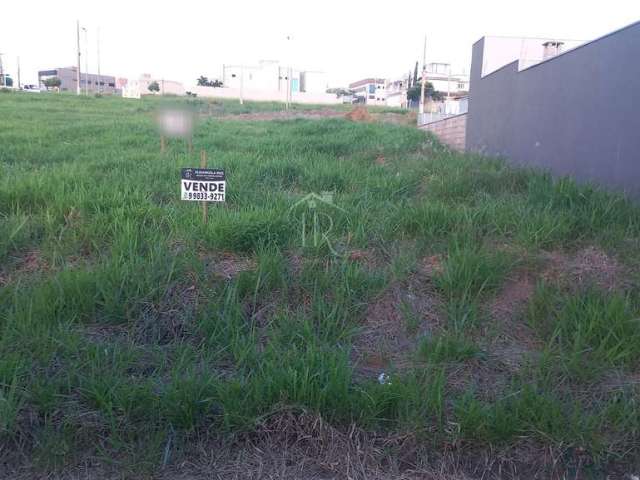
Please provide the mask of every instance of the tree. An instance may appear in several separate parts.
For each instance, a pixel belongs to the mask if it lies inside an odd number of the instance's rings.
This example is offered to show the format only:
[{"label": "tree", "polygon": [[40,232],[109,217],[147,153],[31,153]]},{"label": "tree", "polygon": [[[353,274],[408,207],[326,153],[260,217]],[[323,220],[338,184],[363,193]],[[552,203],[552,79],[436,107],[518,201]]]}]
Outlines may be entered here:
[{"label": "tree", "polygon": [[223,86],[223,82],[219,80],[215,79],[213,80],[209,80],[208,77],[204,76],[200,76],[197,80],[197,85],[200,86],[205,86],[219,88]]},{"label": "tree", "polygon": [[414,86],[418,84],[418,61],[416,61],[414,70],[413,79],[413,84]]},{"label": "tree", "polygon": [[[425,98],[430,98],[435,101],[438,101],[443,99],[442,93],[434,90],[433,84],[427,81],[425,85]],[[421,84],[416,84],[407,90],[407,100],[419,102],[421,97]]]},{"label": "tree", "polygon": [[148,86],[148,90],[151,92],[156,93],[160,91],[160,87],[157,81],[152,81]]},{"label": "tree", "polygon": [[420,100],[421,96],[421,87],[419,86],[411,86],[407,91],[407,100],[411,102],[418,101]]},{"label": "tree", "polygon": [[54,88],[59,88],[61,85],[61,79],[57,77],[49,77],[44,80],[43,83],[47,89]]}]

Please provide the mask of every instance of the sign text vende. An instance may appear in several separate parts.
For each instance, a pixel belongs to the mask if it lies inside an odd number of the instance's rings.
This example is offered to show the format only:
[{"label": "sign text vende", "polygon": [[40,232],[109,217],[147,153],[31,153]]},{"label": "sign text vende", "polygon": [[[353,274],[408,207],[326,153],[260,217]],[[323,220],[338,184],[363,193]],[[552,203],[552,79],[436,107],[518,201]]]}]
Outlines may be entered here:
[{"label": "sign text vende", "polygon": [[193,201],[200,201],[223,202],[225,201],[226,184],[224,171],[219,169],[186,168],[182,169],[181,190],[181,196],[182,200]]}]

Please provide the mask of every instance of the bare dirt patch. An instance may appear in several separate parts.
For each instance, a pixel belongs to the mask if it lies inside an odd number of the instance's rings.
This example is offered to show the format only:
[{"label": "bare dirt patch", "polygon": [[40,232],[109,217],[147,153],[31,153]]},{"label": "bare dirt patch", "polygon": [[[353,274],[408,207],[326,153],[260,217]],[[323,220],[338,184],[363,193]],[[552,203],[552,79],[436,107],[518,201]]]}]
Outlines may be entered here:
[{"label": "bare dirt patch", "polygon": [[527,271],[521,271],[506,280],[503,287],[485,307],[490,321],[481,323],[479,327],[472,330],[471,336],[482,352],[480,356],[450,367],[447,377],[447,386],[459,394],[467,390],[472,386],[478,397],[491,401],[497,400],[508,385],[510,378],[522,368],[529,358],[536,355],[540,347],[537,337],[525,321],[524,312],[535,290],[535,280]]},{"label": "bare dirt patch", "polygon": [[539,346],[535,334],[525,322],[524,314],[527,306],[535,291],[536,280],[527,272],[518,272],[508,279],[488,308],[493,321],[489,329],[484,332],[484,342],[493,355],[510,367],[517,369],[529,353],[534,352]]},{"label": "bare dirt patch", "polygon": [[358,106],[353,109],[344,116],[346,119],[357,122],[373,122],[374,118],[369,112],[367,108],[363,106]]},{"label": "bare dirt patch", "polygon": [[538,275],[526,270],[517,271],[506,280],[503,287],[487,307],[489,313],[493,321],[489,327],[481,332],[480,341],[490,354],[496,361],[513,370],[518,370],[524,360],[535,354],[541,347],[538,337],[525,322],[525,313],[528,303],[535,293],[536,283],[540,280],[555,283],[570,290],[582,289],[591,286],[610,291],[622,288],[627,282],[625,269],[617,260],[596,247],[590,246],[572,254],[557,251],[553,252],[545,252],[540,256],[543,266],[542,272]]},{"label": "bare dirt patch", "polygon": [[299,118],[312,119],[335,118],[343,117],[344,112],[332,109],[317,109],[313,110],[306,110],[296,111],[296,110],[247,113],[220,116],[215,118],[222,120],[255,121],[289,120]]},{"label": "bare dirt patch", "polygon": [[377,375],[383,371],[390,369],[404,369],[409,366],[419,338],[432,333],[442,325],[439,316],[441,308],[441,300],[421,275],[406,281],[390,285],[368,306],[361,329],[353,340],[353,360],[356,366],[356,372],[365,376]]},{"label": "bare dirt patch", "polygon": [[597,247],[589,246],[572,255],[557,251],[544,253],[543,258],[548,265],[542,274],[543,280],[562,283],[571,288],[582,288],[590,286],[594,286],[608,291],[612,291],[626,286],[628,281],[626,269],[616,259]]},{"label": "bare dirt patch", "polygon": [[432,255],[423,258],[420,263],[419,267],[422,273],[428,277],[431,277],[438,274],[442,272],[444,268],[442,264],[444,260],[442,255]]}]

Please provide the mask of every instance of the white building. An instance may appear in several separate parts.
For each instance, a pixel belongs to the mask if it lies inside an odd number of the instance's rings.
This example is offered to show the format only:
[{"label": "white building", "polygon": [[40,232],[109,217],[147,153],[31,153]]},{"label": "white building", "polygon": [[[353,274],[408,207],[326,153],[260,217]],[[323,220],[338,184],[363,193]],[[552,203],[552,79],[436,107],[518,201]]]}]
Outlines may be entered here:
[{"label": "white building", "polygon": [[404,75],[406,76],[391,80],[387,80],[385,88],[386,98],[386,105],[391,107],[408,108],[407,93],[409,81],[409,75]]},{"label": "white building", "polygon": [[291,90],[293,94],[300,92],[319,94],[325,94],[328,86],[326,76],[323,72],[301,70],[280,65],[278,61],[270,60],[262,60],[256,65],[223,65],[223,71],[222,80],[224,88],[243,88],[249,91],[253,90],[286,94],[289,76],[291,72]]},{"label": "white building", "polygon": [[303,70],[298,68],[285,66],[274,60],[262,60],[256,65],[223,65],[222,79],[223,87],[196,87],[192,90],[200,96],[223,98],[242,98],[247,100],[266,101],[286,101],[289,87],[291,91],[291,101],[297,103],[337,104],[343,101],[335,95],[326,93],[328,85],[326,74],[319,71]]},{"label": "white building", "polygon": [[176,81],[159,78],[154,78],[149,74],[143,74],[136,80],[125,80],[119,79],[118,82],[121,89],[122,87],[122,96],[126,98],[139,98],[143,95],[150,95],[155,93],[151,91],[150,92],[149,87],[153,82],[157,82],[159,88],[158,95],[185,95],[185,89],[182,83]]},{"label": "white building", "polygon": [[[279,65],[278,61],[261,60],[257,66],[247,65],[223,65],[223,69],[222,80],[224,88],[240,89],[241,87],[247,90],[254,90],[278,92],[286,92],[288,76],[288,68]],[[292,80],[291,85],[292,91],[298,91],[300,87],[299,71],[293,70]]]},{"label": "white building", "polygon": [[368,105],[386,105],[386,100],[387,94],[386,90],[387,84],[387,80],[382,78],[367,78],[349,84],[349,89],[353,91],[360,103],[364,103]]},{"label": "white building", "polygon": [[468,92],[470,79],[467,73],[452,74],[451,65],[447,63],[433,63],[427,64],[426,69],[426,75],[427,81],[433,85],[435,91],[441,92],[447,96],[454,95],[459,95],[464,92]]},{"label": "white building", "polygon": [[522,70],[537,64],[550,57],[574,48],[586,42],[582,40],[507,37],[487,36],[484,40],[484,48],[482,69],[481,73],[483,77],[514,61],[518,61],[518,70]]}]

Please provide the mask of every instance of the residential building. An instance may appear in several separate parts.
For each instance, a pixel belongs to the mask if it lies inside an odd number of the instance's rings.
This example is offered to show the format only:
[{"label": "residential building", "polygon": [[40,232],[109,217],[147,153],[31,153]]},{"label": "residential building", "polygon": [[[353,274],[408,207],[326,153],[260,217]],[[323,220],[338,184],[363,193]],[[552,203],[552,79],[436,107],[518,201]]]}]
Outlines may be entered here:
[{"label": "residential building", "polygon": [[459,95],[463,93],[467,93],[469,89],[469,75],[464,73],[453,74],[450,63],[439,63],[433,62],[426,65],[426,75],[427,81],[431,83],[436,91],[440,92],[447,96],[455,95]]},{"label": "residential building", "polygon": [[385,92],[386,98],[385,105],[393,107],[406,108],[408,107],[407,94],[409,79],[409,75],[405,75],[404,77],[388,80],[385,86]]},{"label": "residential building", "polygon": [[223,65],[222,83],[225,88],[242,88],[248,90],[267,92],[279,92],[286,96],[289,73],[291,73],[291,93],[301,92],[325,94],[328,86],[325,72],[303,70],[281,65],[277,60],[260,60],[257,65]]},{"label": "residential building", "polygon": [[386,105],[386,92],[387,80],[382,78],[366,78],[349,84],[349,88],[354,92],[355,96],[359,98],[361,103],[364,103],[368,105]]},{"label": "residential building", "polygon": [[486,49],[481,67],[481,75],[485,76],[498,70],[506,65],[516,61],[518,71],[522,70],[542,62],[547,59],[577,47],[585,43],[583,40],[557,39],[486,36],[482,38]]},{"label": "residential building", "polygon": [[[71,66],[39,71],[38,74],[38,80],[40,88],[45,88],[44,81],[49,78],[57,77],[61,80],[60,91],[69,91],[73,92],[77,91],[77,67]],[[80,81],[80,86],[82,91],[88,90],[89,92],[116,93],[116,80],[114,76],[106,75],[99,75],[90,73],[86,73],[81,70]]]}]

